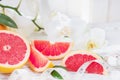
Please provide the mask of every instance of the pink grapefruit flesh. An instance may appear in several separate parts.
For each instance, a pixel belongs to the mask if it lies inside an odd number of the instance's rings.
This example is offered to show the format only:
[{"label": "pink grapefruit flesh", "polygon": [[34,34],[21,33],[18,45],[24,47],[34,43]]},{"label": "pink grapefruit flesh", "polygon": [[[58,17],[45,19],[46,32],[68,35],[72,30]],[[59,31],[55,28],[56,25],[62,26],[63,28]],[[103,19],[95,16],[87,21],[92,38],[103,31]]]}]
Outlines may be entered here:
[{"label": "pink grapefruit flesh", "polygon": [[[30,49],[28,44],[23,38],[16,34],[8,31],[2,31],[1,29],[0,34],[0,66],[1,68],[0,71],[4,73],[4,70],[1,70],[2,68],[6,68],[7,71],[8,67],[10,69],[19,67],[26,63],[27,59],[28,60],[30,53]],[[11,69],[10,73],[12,71]],[[9,74],[9,69],[8,72]]]},{"label": "pink grapefruit flesh", "polygon": [[88,73],[92,73],[99,74],[103,74],[104,70],[103,66],[100,64],[96,62],[93,62],[87,67],[86,72]]},{"label": "pink grapefruit flesh", "polygon": [[46,57],[32,46],[31,47],[31,51],[29,59],[29,63],[31,68],[32,69],[37,72],[41,72],[50,67],[53,67],[53,65],[51,61],[49,61],[47,57]]},{"label": "pink grapefruit flesh", "polygon": [[[68,55],[63,59],[63,63],[66,68],[70,71],[74,71],[75,72],[85,63],[92,60],[100,59],[100,57],[96,57],[98,56],[91,54],[93,53],[84,52],[76,51],[78,52],[74,52],[69,55]],[[93,62],[87,67],[86,72],[89,73],[103,74],[104,73],[104,69],[102,65],[96,62]]]},{"label": "pink grapefruit flesh", "polygon": [[59,59],[64,57],[70,50],[71,46],[71,42],[59,42],[51,43],[50,41],[44,40],[34,40],[32,43],[37,50],[50,59]]}]

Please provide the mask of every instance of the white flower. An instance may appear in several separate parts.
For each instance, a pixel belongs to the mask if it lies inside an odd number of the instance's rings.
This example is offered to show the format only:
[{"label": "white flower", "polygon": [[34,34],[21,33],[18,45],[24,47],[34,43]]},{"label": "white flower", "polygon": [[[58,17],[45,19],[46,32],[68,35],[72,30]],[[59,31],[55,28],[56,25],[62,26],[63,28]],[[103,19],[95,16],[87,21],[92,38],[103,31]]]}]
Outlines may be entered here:
[{"label": "white flower", "polygon": [[64,36],[69,36],[71,32],[69,31],[71,31],[70,28],[71,30],[70,25],[71,19],[67,16],[64,14],[60,12],[53,12],[55,13],[50,13],[52,14],[48,15],[48,17],[44,23],[44,27],[49,39],[52,40],[54,40]]},{"label": "white flower", "polygon": [[[23,16],[29,19],[34,19],[38,13],[39,11],[39,6],[38,8],[39,3],[38,5],[38,0],[22,0],[22,2],[20,6],[19,10],[22,14]],[[27,3],[27,4],[26,5],[26,3]]]},{"label": "white flower", "polygon": [[82,49],[89,50],[103,47],[105,44],[105,31],[103,29],[97,28],[92,28],[94,29],[87,28],[90,27],[86,25],[88,24],[83,21],[77,18],[73,17],[69,17],[66,15],[60,12],[53,12],[55,13],[51,13],[51,15],[48,15],[48,19],[46,19],[44,26],[46,32],[48,36],[49,40],[54,40],[64,36],[68,36],[70,38],[75,42],[75,46],[74,49]]},{"label": "white flower", "polygon": [[[97,28],[91,28],[93,29],[88,29],[86,32],[84,28],[84,32],[81,33],[81,35],[79,34],[79,38],[78,36],[75,38],[74,39],[76,44],[75,45],[75,49],[80,49],[91,50],[103,47],[106,45],[106,39],[105,41],[106,36],[105,35],[105,31],[103,29]],[[78,32],[74,33],[77,34],[80,32]]]},{"label": "white flower", "polygon": [[13,19],[15,20],[18,26],[18,29],[16,31],[23,36],[28,38],[29,36],[30,38],[31,33],[34,32],[35,28],[35,25],[30,21],[32,20],[27,19],[27,18],[22,16],[14,15]]},{"label": "white flower", "polygon": [[67,10],[67,0],[47,0],[49,6],[51,11],[55,11],[66,12]]},{"label": "white flower", "polygon": [[89,36],[88,35],[89,38],[87,43],[86,46],[88,50],[91,49],[100,48],[104,46],[105,44],[105,37],[106,39],[105,35],[105,31],[103,29],[97,28],[93,28],[93,30],[92,28],[88,34]]},{"label": "white flower", "polygon": [[0,3],[5,5],[10,6],[16,7],[19,2],[19,0],[1,0]]}]

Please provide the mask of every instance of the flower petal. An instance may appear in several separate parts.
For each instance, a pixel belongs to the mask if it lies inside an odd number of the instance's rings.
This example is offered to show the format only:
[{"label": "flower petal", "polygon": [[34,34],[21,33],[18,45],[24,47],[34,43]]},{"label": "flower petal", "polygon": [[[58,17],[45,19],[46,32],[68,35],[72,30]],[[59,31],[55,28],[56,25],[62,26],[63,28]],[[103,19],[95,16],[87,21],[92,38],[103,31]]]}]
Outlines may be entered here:
[{"label": "flower petal", "polygon": [[103,29],[98,28],[94,28],[90,30],[90,40],[94,42],[97,46],[98,48],[102,47],[105,43],[105,37],[106,39],[105,32]]}]

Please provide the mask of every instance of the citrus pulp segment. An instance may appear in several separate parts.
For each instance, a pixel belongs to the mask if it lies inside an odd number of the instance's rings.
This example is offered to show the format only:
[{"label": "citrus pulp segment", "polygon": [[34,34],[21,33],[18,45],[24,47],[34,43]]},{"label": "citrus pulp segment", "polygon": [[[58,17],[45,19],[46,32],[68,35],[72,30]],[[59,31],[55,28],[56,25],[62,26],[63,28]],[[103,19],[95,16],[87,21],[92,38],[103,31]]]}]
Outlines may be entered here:
[{"label": "citrus pulp segment", "polygon": [[[69,54],[70,55],[65,56],[65,58],[63,60],[63,65],[70,71],[74,71],[75,72],[85,63],[89,61],[96,60],[100,59],[98,60],[102,59],[98,56],[96,54],[85,51],[74,51]],[[100,63],[96,62],[92,62],[86,69],[87,74],[88,73],[103,74],[105,73],[105,69],[104,68]]]},{"label": "citrus pulp segment", "polygon": [[31,50],[29,60],[29,64],[31,69],[37,72],[42,72],[48,68],[52,68],[54,66],[52,62],[47,59],[49,58],[46,57],[36,49],[32,46],[31,45]]},{"label": "citrus pulp segment", "polygon": [[104,74],[104,69],[102,65],[97,62],[93,62],[87,67],[86,71],[87,73],[91,73],[100,74]]},{"label": "citrus pulp segment", "polygon": [[0,33],[0,72],[3,73],[11,73],[14,69],[21,68],[27,61],[29,57],[30,53],[30,49],[29,45],[26,40],[19,35],[15,33],[8,31],[1,30]]},{"label": "citrus pulp segment", "polygon": [[72,45],[72,42],[59,42],[51,43],[50,41],[44,40],[34,40],[32,43],[32,44],[37,50],[50,59],[60,59],[64,57],[71,49]]}]

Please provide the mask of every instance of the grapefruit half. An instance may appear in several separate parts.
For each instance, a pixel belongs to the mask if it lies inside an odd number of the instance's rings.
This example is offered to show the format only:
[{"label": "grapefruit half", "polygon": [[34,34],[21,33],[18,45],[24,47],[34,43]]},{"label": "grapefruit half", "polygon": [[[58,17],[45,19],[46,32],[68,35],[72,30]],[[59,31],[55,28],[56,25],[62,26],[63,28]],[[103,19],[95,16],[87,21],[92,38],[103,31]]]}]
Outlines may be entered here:
[{"label": "grapefruit half", "polygon": [[45,56],[32,46],[31,45],[31,50],[30,54],[29,61],[30,68],[36,72],[42,72],[48,68],[52,68],[54,66],[51,60],[50,62],[46,56]]},{"label": "grapefruit half", "polygon": [[3,73],[11,73],[14,69],[21,68],[27,61],[29,57],[30,53],[30,49],[29,45],[26,40],[19,35],[15,33],[8,31],[0,30],[0,72]]},{"label": "grapefruit half", "polygon": [[33,42],[32,40],[32,45],[40,52],[48,58],[51,59],[60,59],[64,57],[71,49],[72,45],[72,42],[57,42],[53,43],[49,41],[45,40],[34,40]]},{"label": "grapefruit half", "polygon": [[[65,58],[63,60],[63,65],[70,71],[74,71],[75,72],[85,63],[92,60],[97,60],[102,58],[97,55],[96,54],[85,51],[74,51],[69,54],[70,55],[65,56]],[[104,68],[100,63],[96,62],[92,62],[86,69],[86,72],[89,73],[101,74],[105,74],[105,69]]]}]

